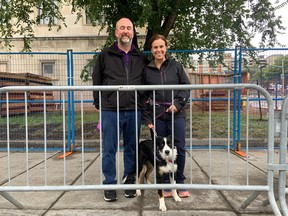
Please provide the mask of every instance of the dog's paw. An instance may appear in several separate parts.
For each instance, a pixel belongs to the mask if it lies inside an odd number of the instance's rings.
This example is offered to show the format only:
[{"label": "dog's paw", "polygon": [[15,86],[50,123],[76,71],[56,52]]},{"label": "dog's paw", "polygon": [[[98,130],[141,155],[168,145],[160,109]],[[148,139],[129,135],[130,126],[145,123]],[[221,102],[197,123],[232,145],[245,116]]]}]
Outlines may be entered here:
[{"label": "dog's paw", "polygon": [[177,194],[175,197],[174,195],[174,200],[177,202],[182,202],[182,200]]},{"label": "dog's paw", "polygon": [[181,202],[182,200],[177,193],[177,191],[176,190],[172,190],[173,197],[176,202]]},{"label": "dog's paw", "polygon": [[136,194],[137,196],[141,196],[141,190],[136,190]]},{"label": "dog's paw", "polygon": [[167,209],[165,203],[164,198],[165,197],[159,199],[159,210],[164,211],[168,210]]},{"label": "dog's paw", "polygon": [[159,210],[164,211],[168,210],[167,209],[164,203],[164,206],[159,205],[161,206],[159,206]]}]

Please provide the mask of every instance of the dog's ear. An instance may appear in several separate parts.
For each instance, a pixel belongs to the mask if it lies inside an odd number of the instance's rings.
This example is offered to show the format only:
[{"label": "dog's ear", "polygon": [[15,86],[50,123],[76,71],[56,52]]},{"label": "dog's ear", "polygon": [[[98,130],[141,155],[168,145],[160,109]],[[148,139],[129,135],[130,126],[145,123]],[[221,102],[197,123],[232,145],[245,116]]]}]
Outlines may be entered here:
[{"label": "dog's ear", "polygon": [[[178,138],[174,136],[174,142],[179,142],[179,139]],[[172,135],[169,135],[168,137],[172,142]]]},{"label": "dog's ear", "polygon": [[[168,135],[168,137],[167,137],[170,141],[172,144],[172,135],[170,135],[172,134]],[[175,140],[175,135],[174,138]]]},{"label": "dog's ear", "polygon": [[158,152],[161,147],[163,139],[163,137],[157,136],[156,139],[156,148]]},{"label": "dog's ear", "polygon": [[156,139],[156,143],[158,143],[162,141],[163,137],[159,136],[157,136]]}]

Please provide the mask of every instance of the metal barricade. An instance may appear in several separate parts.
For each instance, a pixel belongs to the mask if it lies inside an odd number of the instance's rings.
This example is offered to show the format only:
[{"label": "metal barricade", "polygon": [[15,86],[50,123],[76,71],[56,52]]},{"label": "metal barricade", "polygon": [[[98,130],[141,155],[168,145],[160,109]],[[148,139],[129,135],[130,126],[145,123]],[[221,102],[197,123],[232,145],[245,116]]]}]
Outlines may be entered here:
[{"label": "metal barricade", "polygon": [[[213,85],[183,85],[127,86],[71,86],[63,87],[57,86],[17,87],[5,87],[0,89],[0,94],[6,94],[7,106],[7,113],[9,113],[9,93],[15,91],[23,91],[25,94],[25,106],[27,112],[27,92],[35,90],[39,91],[43,91],[44,98],[43,103],[44,108],[43,115],[43,119],[44,135],[47,133],[47,116],[45,91],[62,91],[63,107],[61,111],[63,137],[62,144],[63,148],[59,148],[60,153],[66,154],[68,150],[65,137],[67,124],[66,116],[65,97],[64,92],[79,92],[80,96],[80,136],[79,143],[75,144],[74,148],[81,154],[79,161],[67,160],[65,156],[60,160],[49,160],[56,157],[59,152],[49,152],[47,146],[47,136],[44,137],[42,146],[44,151],[40,151],[43,157],[39,163],[33,160],[35,152],[30,153],[29,126],[29,119],[34,117],[29,115],[25,111],[24,122],[26,130],[24,152],[15,154],[10,149],[10,135],[9,128],[11,117],[7,114],[7,154],[5,157],[7,163],[0,163],[3,178],[1,181],[0,194],[20,209],[24,207],[8,193],[10,192],[23,191],[67,191],[90,190],[113,190],[139,189],[143,190],[162,189],[216,190],[223,191],[247,191],[252,193],[240,207],[244,210],[261,192],[266,192],[273,211],[275,215],[281,215],[275,199],[273,186],[274,182],[274,172],[280,168],[274,164],[274,111],[272,98],[266,90],[259,86],[251,84],[217,84]],[[103,181],[101,160],[102,156],[102,135],[100,130],[99,144],[91,154],[84,137],[85,131],[83,125],[84,119],[83,98],[82,93],[86,91],[116,91],[118,96],[120,91],[134,91],[136,97],[138,91],[148,91],[162,90],[172,91],[177,90],[189,90],[191,95],[187,109],[188,112],[189,134],[186,138],[187,160],[185,171],[187,178],[187,183],[181,184],[157,184],[152,182],[152,184],[121,184],[120,169],[123,169],[123,165],[120,159],[122,152],[120,136],[117,151],[117,184],[109,185],[102,184]],[[231,119],[231,107],[235,107],[238,102],[234,91],[239,91],[243,89],[252,89],[260,92],[267,101],[267,164],[265,164],[267,171],[266,175],[255,176],[253,171],[249,172],[250,157],[248,157],[249,153],[249,94],[247,93],[246,111],[245,144],[245,153],[241,160],[245,162],[241,168],[243,175],[240,179],[233,179],[232,156],[236,153],[229,150],[235,146],[230,136],[232,132]],[[198,155],[194,137],[193,136],[193,121],[199,116],[194,116],[194,104],[199,100],[192,97],[192,93],[197,90],[205,90],[208,96],[205,100],[208,105],[208,117],[205,128],[207,135],[205,141],[207,145],[203,148],[205,152],[198,152],[201,156]],[[219,166],[215,162],[217,155],[213,150],[219,148],[218,144],[214,145],[214,140],[212,136],[212,131],[218,126],[212,126],[212,104],[214,100],[221,100],[225,101],[227,108],[223,113],[227,114],[226,121],[227,125],[226,129],[223,133],[227,138],[219,138],[224,144],[226,158],[221,158],[221,162]],[[204,162],[205,170],[202,171],[207,176],[207,180],[194,182],[195,170],[193,166],[197,156],[207,159]],[[219,89],[227,91],[227,98],[217,99],[211,97],[212,92]],[[41,164],[41,181],[36,183],[31,179],[35,172],[33,168],[37,166]],[[225,160],[227,168],[224,178],[218,175],[217,170],[222,170],[224,165]],[[17,161],[22,168],[21,172],[15,173],[15,164]],[[78,183],[71,181],[71,175],[77,175]],[[50,173],[56,170],[62,174],[55,176]],[[135,143],[139,139],[146,139],[150,137],[136,137]],[[92,174],[86,174],[88,169],[93,169]],[[281,203],[283,200],[283,193],[279,194]],[[16,181],[17,176],[22,176],[21,180]],[[251,179],[258,180],[252,183]],[[98,156],[94,156],[96,151]],[[282,182],[279,187],[283,187]],[[19,158],[22,153],[22,159]],[[285,186],[285,180],[283,176],[284,184]],[[79,173],[74,173],[78,170]],[[282,203],[282,208],[285,208]],[[138,165],[136,169],[138,172]],[[37,173],[39,176],[39,169]]]}]

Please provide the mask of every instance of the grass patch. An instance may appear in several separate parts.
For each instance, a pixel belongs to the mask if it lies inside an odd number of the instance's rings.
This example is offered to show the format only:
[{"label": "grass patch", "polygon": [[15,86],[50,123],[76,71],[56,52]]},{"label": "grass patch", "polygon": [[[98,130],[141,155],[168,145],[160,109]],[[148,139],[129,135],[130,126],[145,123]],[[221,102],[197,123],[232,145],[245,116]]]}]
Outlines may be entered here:
[{"label": "grass patch", "polygon": [[[228,114],[226,111],[212,112],[210,119],[209,112],[193,111],[192,116],[192,123],[190,120],[190,113],[187,111],[187,117],[186,136],[189,137],[190,127],[192,130],[192,137],[200,139],[209,138],[209,127],[211,127],[211,138],[227,138],[228,134]],[[259,116],[256,114],[249,114],[249,125],[248,130],[249,138],[259,138],[267,137],[268,123],[267,119],[259,120]],[[100,114],[91,111],[83,112],[83,118],[85,133],[90,133],[92,138],[94,138],[96,124]],[[33,128],[33,133],[37,133],[41,134],[41,130],[43,130],[44,120],[43,113],[33,113],[29,114],[27,119],[29,128]],[[48,112],[47,114],[46,123],[47,127],[53,128],[54,125],[60,128],[52,133],[62,133],[61,127],[63,119],[62,112]],[[25,128],[25,115],[18,115],[16,116],[9,116],[9,122],[10,126],[15,128],[15,132],[21,133],[16,130]],[[240,126],[241,134],[241,138],[246,138],[246,121],[247,117],[245,113],[241,113]],[[81,131],[81,112],[75,112],[75,129]],[[230,116],[230,137],[233,137],[233,131],[234,125],[233,114],[231,111]],[[145,126],[143,126],[141,131],[142,137],[150,136],[149,129]],[[6,116],[5,117],[0,118],[0,127],[5,130],[7,122]],[[66,112],[65,120],[67,126],[67,114]],[[38,132],[34,131],[34,128],[38,128]],[[208,125],[211,118],[211,126]],[[237,130],[238,124],[236,124],[235,130]]]}]

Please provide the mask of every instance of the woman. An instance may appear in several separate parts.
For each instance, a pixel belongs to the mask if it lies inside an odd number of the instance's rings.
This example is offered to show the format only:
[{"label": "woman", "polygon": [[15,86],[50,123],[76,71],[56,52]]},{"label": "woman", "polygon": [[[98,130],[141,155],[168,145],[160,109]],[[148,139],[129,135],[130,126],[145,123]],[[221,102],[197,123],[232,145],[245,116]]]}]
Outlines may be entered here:
[{"label": "woman", "polygon": [[[155,112],[156,122],[155,129],[158,136],[167,136],[172,135],[172,119],[174,115],[174,142],[178,152],[177,160],[176,162],[178,166],[176,178],[176,182],[180,184],[186,179],[184,175],[185,159],[185,140],[186,118],[185,106],[189,95],[189,90],[174,90],[174,95],[172,99],[172,90],[155,90],[155,100],[156,114]],[[182,65],[178,62],[168,57],[166,53],[167,51],[167,39],[162,35],[156,34],[151,38],[150,43],[151,50],[153,57],[150,63],[146,67],[143,74],[144,84],[149,85],[167,85],[190,84],[187,76]],[[153,110],[151,113],[151,105],[149,112],[148,109],[144,112],[143,121],[150,129],[154,130],[153,117]],[[189,192],[186,190],[178,190],[178,195],[183,198],[185,197],[189,197]],[[153,103],[153,92],[147,92],[148,96],[150,104]],[[164,190],[164,196],[167,197],[173,196],[171,190]],[[165,182],[169,181],[168,179],[163,181]]]}]

